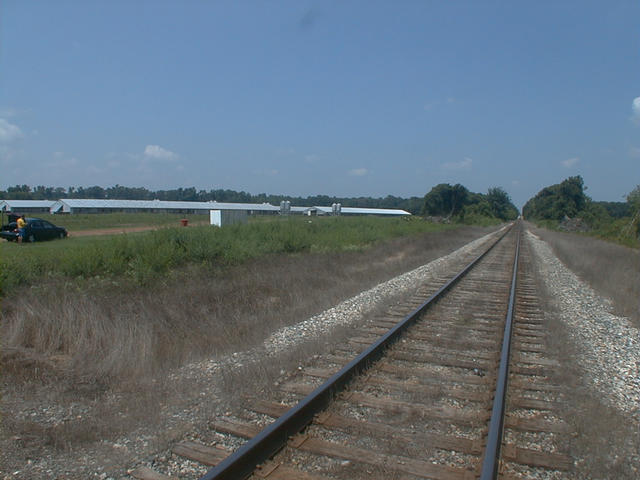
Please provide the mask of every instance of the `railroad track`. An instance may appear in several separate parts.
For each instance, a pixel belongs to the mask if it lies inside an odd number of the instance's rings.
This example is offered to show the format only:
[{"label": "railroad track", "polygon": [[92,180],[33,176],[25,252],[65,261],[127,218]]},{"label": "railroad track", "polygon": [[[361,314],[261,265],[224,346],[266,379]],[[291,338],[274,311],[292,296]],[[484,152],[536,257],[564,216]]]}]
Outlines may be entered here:
[{"label": "railroad track", "polygon": [[[570,432],[562,417],[562,387],[553,381],[559,363],[546,352],[544,318],[536,299],[536,289],[528,246],[520,243],[520,225],[516,225],[485,252],[444,284],[423,285],[415,295],[355,333],[350,340],[282,385],[281,403],[248,398],[246,414],[214,419],[209,426],[232,443],[247,439],[234,453],[224,446],[182,442],[174,446],[173,453],[212,467],[200,480],[256,478],[283,480],[430,478],[436,479],[543,478],[567,478],[573,460],[560,450]],[[143,468],[133,472],[134,477],[144,480],[164,480],[171,477]]]}]

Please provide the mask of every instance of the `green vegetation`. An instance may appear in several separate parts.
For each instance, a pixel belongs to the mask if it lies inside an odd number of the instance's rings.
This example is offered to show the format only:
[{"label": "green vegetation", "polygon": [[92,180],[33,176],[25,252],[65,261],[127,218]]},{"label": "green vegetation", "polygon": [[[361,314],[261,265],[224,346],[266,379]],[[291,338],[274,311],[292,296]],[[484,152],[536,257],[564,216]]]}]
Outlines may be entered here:
[{"label": "green vegetation", "polygon": [[593,204],[596,205],[602,206],[612,218],[622,218],[631,216],[632,209],[630,204],[626,202],[615,202],[597,201],[593,201]]},{"label": "green vegetation", "polygon": [[518,218],[518,210],[511,201],[507,193],[500,187],[490,188],[487,194],[473,193],[461,185],[440,184],[435,187],[424,197],[415,197],[405,198],[389,195],[377,198],[369,197],[340,197],[321,195],[298,197],[260,193],[256,195],[227,189],[197,190],[193,187],[168,190],[151,191],[141,187],[126,187],[118,185],[106,188],[98,186],[69,188],[21,185],[10,187],[5,191],[0,190],[0,199],[29,200],[58,200],[62,198],[139,200],[192,201],[212,201],[238,203],[268,203],[278,206],[284,199],[297,206],[326,206],[336,203],[351,207],[402,209],[416,215],[425,215],[441,217],[467,224],[493,224]]},{"label": "green vegetation", "polygon": [[562,183],[546,187],[542,190],[533,198],[528,201],[523,208],[523,214],[525,218],[539,220],[561,220],[566,216],[570,218],[577,216],[579,212],[583,212],[586,206],[590,203],[590,199],[584,194],[584,183],[582,177],[576,176],[565,179]]},{"label": "green vegetation", "polygon": [[293,206],[328,206],[334,203],[340,203],[344,206],[366,208],[386,208],[403,209],[413,214],[419,214],[422,203],[422,198],[418,197],[403,198],[390,195],[378,198],[368,197],[357,197],[353,198],[322,195],[303,197],[296,197],[284,195],[274,195],[262,193],[255,195],[243,191],[239,192],[227,189],[197,190],[193,187],[168,190],[151,191],[141,187],[126,187],[118,185],[106,188],[98,186],[84,187],[71,187],[67,188],[39,186],[33,188],[28,185],[17,185],[4,191],[0,190],[0,199],[29,200],[58,200],[64,198],[96,199],[146,200],[185,201],[212,201],[238,203],[261,203],[266,202],[278,206],[282,200],[289,200]]},{"label": "green vegetation", "polygon": [[636,248],[639,246],[640,224],[639,220],[640,210],[640,185],[627,195],[627,202],[595,202],[584,193],[585,187],[581,176],[570,177],[559,184],[546,187],[526,203],[523,209],[524,218],[547,228],[554,229],[576,231]]},{"label": "green vegetation", "polygon": [[99,229],[122,228],[127,228],[141,226],[156,226],[160,227],[179,226],[181,219],[187,219],[191,225],[201,223],[209,223],[209,219],[208,215],[190,215],[162,213],[111,213],[89,214],[75,214],[71,215],[61,214],[34,213],[26,215],[44,219],[49,221],[57,225],[65,227],[73,236],[73,232],[79,231]]},{"label": "green vegetation", "polygon": [[429,193],[425,196],[422,211],[423,215],[442,217],[467,224],[489,225],[505,221],[515,220],[518,216],[518,210],[511,201],[508,194],[500,187],[490,188],[486,194],[475,193],[471,192],[462,185],[439,184],[431,189]]},{"label": "green vegetation", "polygon": [[207,226],[183,228],[166,228],[150,232],[100,237],[79,237],[66,240],[22,245],[4,242],[0,246],[0,277],[3,293],[8,293],[19,285],[36,285],[47,278],[70,279],[109,279],[143,285],[155,281],[173,270],[190,264],[208,267],[235,265],[250,259],[274,253],[333,252],[362,249],[379,241],[400,236],[445,229],[449,227],[430,223],[418,218],[338,217],[312,219],[291,217],[285,218],[265,219],[247,224],[218,228]]},{"label": "green vegetation", "polygon": [[[247,225],[214,229],[209,226],[197,226],[207,222],[206,215],[106,213],[65,215],[33,214],[68,229],[71,238],[66,241],[32,245],[0,244],[0,292],[8,293],[20,285],[37,285],[47,279],[78,280],[95,279],[146,285],[182,266],[201,265],[207,267],[237,265],[249,259],[274,253],[335,252],[362,249],[378,241],[400,236],[448,228],[444,225],[430,223],[416,217],[387,219],[367,217],[351,218],[255,218]],[[461,185],[440,184],[422,199],[415,197],[408,199],[390,196],[380,199],[365,197],[350,199],[322,196],[302,198],[279,196],[253,195],[227,190],[197,191],[193,188],[151,192],[145,189],[116,186],[105,189],[97,187],[67,189],[39,186],[33,189],[26,185],[17,185],[0,192],[0,198],[22,199],[99,198],[180,200],[189,201],[268,202],[276,204],[285,199],[297,205],[326,205],[337,203],[363,207],[402,208],[415,213],[444,217],[451,222],[486,226],[515,219],[519,213],[502,188],[492,188],[485,194],[472,193]],[[165,227],[154,232],[132,233],[115,237],[96,237],[74,236],[74,232],[101,229],[105,230],[132,227]],[[193,227],[185,229],[177,226],[182,218],[186,218]]]}]

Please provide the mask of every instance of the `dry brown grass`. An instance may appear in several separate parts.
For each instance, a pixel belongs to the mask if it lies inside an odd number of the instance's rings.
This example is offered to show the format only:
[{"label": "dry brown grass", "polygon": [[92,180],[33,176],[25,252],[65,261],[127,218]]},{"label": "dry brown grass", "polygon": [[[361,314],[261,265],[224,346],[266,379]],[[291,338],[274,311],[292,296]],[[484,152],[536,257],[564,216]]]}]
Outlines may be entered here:
[{"label": "dry brown grass", "polygon": [[[262,342],[275,329],[298,322],[380,282],[439,257],[485,233],[486,229],[464,228],[453,232],[443,232],[410,239],[400,238],[366,251],[336,254],[280,255],[253,261],[242,266],[212,272],[194,268],[168,276],[151,289],[122,291],[110,284],[79,288],[45,283],[22,293],[17,304],[6,299],[2,304],[3,407],[2,460],[7,462],[6,468],[18,468],[28,459],[47,451],[50,456],[95,445],[100,438],[117,438],[142,425],[154,426],[160,405],[192,401],[199,387],[186,381],[166,380],[163,373],[188,361],[247,349]],[[311,352],[325,348],[320,344],[304,346],[280,358],[229,376],[235,382],[233,392],[266,389],[282,370],[293,369]],[[28,420],[13,418],[16,411],[30,409],[37,410],[43,405],[66,409],[75,404],[86,405],[86,413],[53,426],[38,415]],[[15,438],[20,438],[24,448],[18,448]]]},{"label": "dry brown grass", "polygon": [[612,479],[626,479],[630,480],[638,478],[638,452],[640,452],[640,432],[621,411],[606,405],[584,383],[579,369],[576,364],[576,352],[572,347],[568,333],[562,325],[553,324],[551,340],[564,368],[555,378],[556,383],[567,386],[568,393],[563,414],[574,434],[562,448],[578,461],[574,472],[577,478]]},{"label": "dry brown grass", "polygon": [[573,472],[574,478],[613,479],[638,479],[638,452],[640,452],[640,432],[622,412],[604,404],[588,387],[579,364],[579,356],[569,330],[562,322],[554,320],[556,310],[553,299],[553,293],[547,291],[542,280],[537,278],[538,289],[543,310],[547,312],[547,328],[551,334],[546,337],[551,354],[558,358],[563,368],[556,370],[553,379],[556,384],[566,386],[566,396],[564,400],[563,417],[570,426],[572,434],[561,447],[562,451],[567,453],[578,461]]},{"label": "dry brown grass", "polygon": [[617,313],[629,317],[636,327],[640,327],[640,251],[601,240],[576,234],[557,232],[544,229],[536,228],[529,224],[529,228],[537,235],[549,243],[558,258],[598,292],[612,300]]},{"label": "dry brown grass", "polygon": [[334,254],[317,254],[268,257],[226,270],[210,271],[195,268],[177,273],[150,289],[121,290],[109,284],[93,286],[89,289],[46,284],[22,293],[19,302],[3,301],[2,341],[4,350],[26,350],[55,360],[66,372],[89,381],[108,382],[142,376],[207,355],[222,354],[239,348],[246,349],[260,342],[273,330],[311,316],[365,289],[443,254],[477,236],[477,231],[466,229],[456,234],[430,234],[417,241],[399,239],[369,251]]}]

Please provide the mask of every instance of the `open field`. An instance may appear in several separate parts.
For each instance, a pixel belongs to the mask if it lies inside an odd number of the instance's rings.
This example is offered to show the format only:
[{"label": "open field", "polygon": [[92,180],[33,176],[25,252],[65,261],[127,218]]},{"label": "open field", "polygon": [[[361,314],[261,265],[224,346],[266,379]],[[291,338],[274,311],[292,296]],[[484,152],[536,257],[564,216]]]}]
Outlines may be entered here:
[{"label": "open field", "polygon": [[190,224],[209,224],[209,216],[205,215],[187,214],[188,215],[176,214],[150,213],[110,213],[88,214],[75,214],[71,215],[65,214],[32,213],[24,215],[28,217],[42,218],[54,224],[65,227],[73,237],[74,232],[98,229],[125,228],[142,226],[155,227],[175,227],[180,226],[180,219],[187,219]]},{"label": "open field", "polygon": [[[130,375],[132,371],[147,372],[159,365],[179,363],[187,357],[224,349],[227,336],[241,336],[248,344],[265,333],[253,323],[252,309],[268,310],[286,300],[293,305],[306,286],[323,288],[323,280],[314,273],[321,270],[327,278],[336,267],[332,264],[349,253],[366,255],[367,248],[380,241],[452,229],[447,226],[400,219],[344,218],[340,219],[276,219],[220,229],[209,227],[177,228],[117,236],[90,237],[23,245],[3,243],[0,275],[7,298],[20,298],[20,302],[3,301],[3,345],[12,348],[28,347],[39,353],[62,356],[68,360],[69,368],[97,378]],[[259,305],[267,292],[273,292],[264,306]],[[280,270],[279,276],[270,271],[274,262]],[[225,318],[225,322],[217,326],[215,318]],[[425,235],[425,241],[432,242],[432,235]],[[217,332],[212,340],[210,332],[213,327]]]},{"label": "open field", "polygon": [[[258,219],[245,225],[235,225],[219,229],[208,226],[164,228],[154,231],[115,236],[70,238],[66,240],[22,245],[4,242],[0,246],[0,278],[3,292],[7,294],[21,285],[41,285],[46,278],[58,281],[80,281],[83,289],[90,281],[98,281],[104,289],[104,278],[115,282],[115,286],[150,285],[169,274],[191,265],[213,268],[240,264],[250,259],[276,253],[335,252],[361,249],[380,241],[400,236],[451,229],[450,225],[434,224],[415,218],[319,218],[311,219],[289,217],[281,218]],[[18,260],[21,268],[15,268]]]}]

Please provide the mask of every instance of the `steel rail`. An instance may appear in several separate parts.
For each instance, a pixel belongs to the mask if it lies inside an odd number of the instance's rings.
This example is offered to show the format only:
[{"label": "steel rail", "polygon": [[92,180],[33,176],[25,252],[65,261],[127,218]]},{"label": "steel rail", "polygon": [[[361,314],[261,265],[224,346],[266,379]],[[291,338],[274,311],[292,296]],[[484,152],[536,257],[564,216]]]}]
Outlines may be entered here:
[{"label": "steel rail", "polygon": [[511,231],[512,225],[484,252],[477,257],[416,309],[393,327],[385,334],[306,397],[237,450],[207,472],[200,480],[240,480],[248,477],[258,465],[266,461],[285,446],[289,438],[298,433],[312,421],[313,417],[327,406],[335,395],[341,391],[352,378],[364,371],[373,363],[382,356],[384,350],[394,343],[404,331],[416,321],[419,315],[435,302],[465,275],[503,239]]},{"label": "steel rail", "polygon": [[515,303],[516,285],[520,243],[520,224],[517,226],[517,241],[513,269],[509,302],[504,330],[500,362],[492,411],[488,432],[484,458],[481,473],[480,480],[497,480],[503,432],[506,401],[506,393],[508,384],[509,362],[513,322],[513,314]]}]

